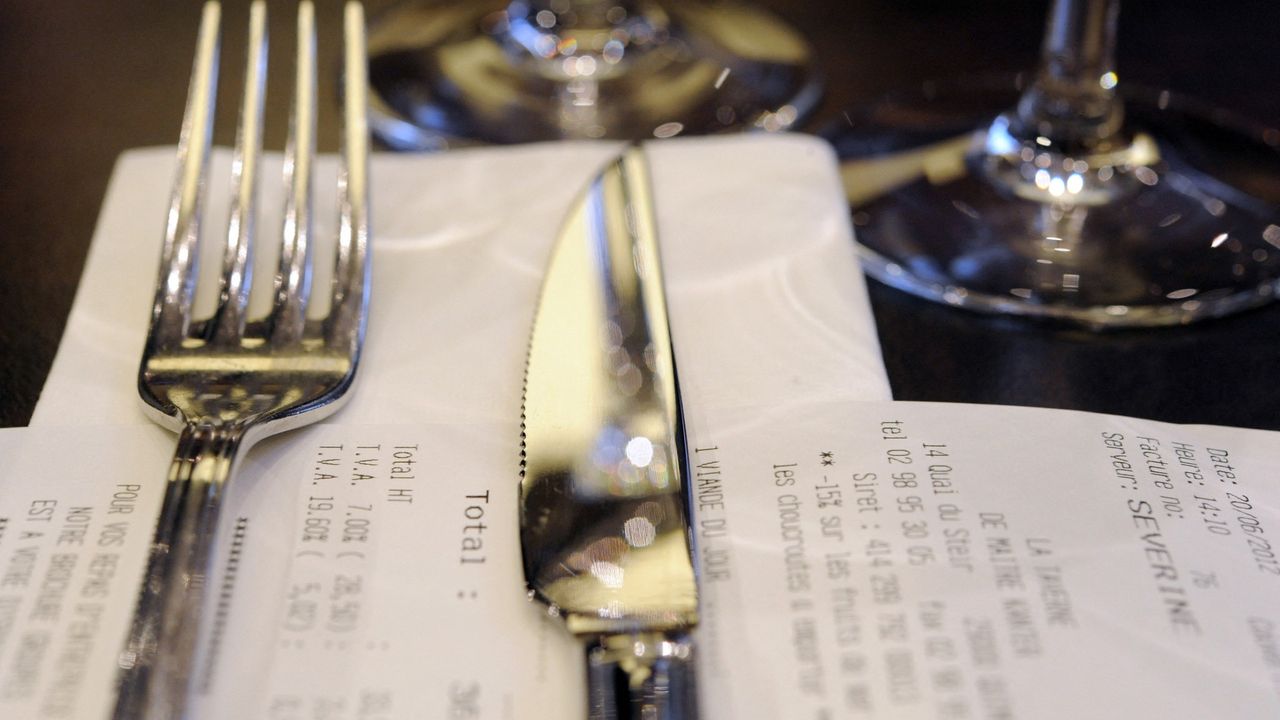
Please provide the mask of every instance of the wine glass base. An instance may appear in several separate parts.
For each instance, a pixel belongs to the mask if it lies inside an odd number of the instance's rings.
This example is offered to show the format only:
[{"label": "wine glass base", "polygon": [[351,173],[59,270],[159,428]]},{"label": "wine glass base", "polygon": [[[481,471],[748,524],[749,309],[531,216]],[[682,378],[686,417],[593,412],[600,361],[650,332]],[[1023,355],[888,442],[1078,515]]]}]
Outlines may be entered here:
[{"label": "wine glass base", "polygon": [[1018,197],[988,173],[990,158],[981,153],[991,119],[1017,101],[1015,81],[926,86],[924,92],[885,99],[835,134],[864,268],[876,280],[928,299],[973,310],[1047,318],[1097,328],[1173,325],[1222,316],[1272,301],[1280,291],[1280,131],[1254,127],[1224,113],[1207,111],[1167,93],[1132,91],[1124,96],[1130,125],[1154,141],[1161,159],[1149,165],[1116,169],[1117,174],[1128,173],[1132,190],[1115,201],[1092,205]]},{"label": "wine glass base", "polygon": [[550,31],[530,40],[528,34],[543,31],[533,23],[519,29],[502,6],[489,3],[423,3],[401,3],[376,19],[369,31],[371,128],[380,139],[395,149],[430,150],[461,143],[512,143],[575,138],[638,139],[750,129],[784,131],[806,117],[820,100],[821,84],[807,41],[772,15],[744,4],[676,2],[641,5],[661,11],[659,27],[620,53],[565,48],[568,35],[549,45],[538,43],[559,37]]}]

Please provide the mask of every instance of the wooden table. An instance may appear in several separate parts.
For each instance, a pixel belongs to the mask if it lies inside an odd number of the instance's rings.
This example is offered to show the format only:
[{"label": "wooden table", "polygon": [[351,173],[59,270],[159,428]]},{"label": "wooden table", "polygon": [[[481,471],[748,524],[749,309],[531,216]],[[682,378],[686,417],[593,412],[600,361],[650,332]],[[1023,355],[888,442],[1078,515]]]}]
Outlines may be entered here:
[{"label": "wooden table", "polygon": [[[136,146],[173,144],[177,138],[199,11],[199,3],[117,2],[10,2],[0,7],[0,177],[0,427],[26,424],[56,351],[113,163],[120,152]],[[1005,317],[987,317],[925,302],[873,283],[871,294],[893,390],[899,399],[1019,404],[1104,411],[1166,420],[1280,429],[1280,384],[1270,376],[1280,365],[1280,305],[1186,328],[1094,334]],[[805,130],[816,131],[837,121],[843,109],[864,105],[883,93],[953,74],[1028,69],[1035,64],[1047,3],[1015,0],[761,0],[811,37],[828,80],[827,96]],[[1280,48],[1275,42],[1280,5],[1266,0],[1217,3],[1130,1],[1122,10],[1118,67],[1123,81],[1166,87],[1223,105],[1272,125],[1280,125]],[[321,3],[321,78],[336,77],[336,3]],[[266,145],[283,146],[288,92],[269,93]],[[272,17],[273,59],[290,52],[292,14],[277,7]],[[219,109],[217,143],[232,144],[236,109],[226,101]],[[320,150],[337,149],[336,126],[321,125]],[[276,61],[268,84],[289,87],[287,63]],[[231,31],[223,49],[231,58],[242,54],[241,33]],[[244,17],[244,0],[225,2],[228,23]],[[334,103],[334,82],[321,82],[321,103]],[[389,2],[368,0],[370,17]],[[163,220],[155,218],[158,243]]]}]

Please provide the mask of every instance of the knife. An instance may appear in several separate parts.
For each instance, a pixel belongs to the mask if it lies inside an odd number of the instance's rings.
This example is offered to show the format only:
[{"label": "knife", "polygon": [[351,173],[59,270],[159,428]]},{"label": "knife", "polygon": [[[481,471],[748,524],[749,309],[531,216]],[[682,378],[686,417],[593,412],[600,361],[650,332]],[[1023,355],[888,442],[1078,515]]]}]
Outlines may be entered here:
[{"label": "knife", "polygon": [[698,597],[686,484],[687,455],[660,266],[648,173],[643,150],[633,147],[605,167],[575,204],[553,248],[534,321],[525,378],[519,511],[523,562],[530,595],[545,603],[586,646],[589,718],[593,719],[693,720],[697,715],[692,632],[698,620]]}]

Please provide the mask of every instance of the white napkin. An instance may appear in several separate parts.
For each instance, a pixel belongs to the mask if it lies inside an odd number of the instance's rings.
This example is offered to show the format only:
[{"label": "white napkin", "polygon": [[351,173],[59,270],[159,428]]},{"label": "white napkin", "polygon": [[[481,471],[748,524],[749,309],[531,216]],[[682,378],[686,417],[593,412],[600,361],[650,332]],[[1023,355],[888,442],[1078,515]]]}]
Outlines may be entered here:
[{"label": "white napkin", "polygon": [[[648,147],[674,340],[685,395],[725,411],[738,406],[803,402],[819,399],[888,399],[889,391],[832,153],[823,142],[805,136],[739,136],[651,143]],[[375,155],[372,160],[373,297],[366,348],[353,400],[331,420],[354,425],[518,418],[525,348],[543,270],[564,215],[595,172],[621,149],[614,143],[557,143],[423,156]],[[171,147],[130,151],[118,162],[59,352],[31,424],[145,424],[136,391],[136,372],[147,324],[174,160]],[[215,268],[228,205],[229,152],[215,153],[206,218],[205,266]],[[273,246],[284,201],[274,154],[263,165],[259,244]],[[334,235],[334,157],[323,157],[316,176],[316,236],[322,240]]]},{"label": "white napkin", "polygon": [[[352,401],[324,427],[308,428],[264,444],[246,458],[226,501],[221,552],[228,553],[229,521],[247,519],[253,528],[238,566],[235,608],[226,627],[214,692],[203,699],[195,717],[247,717],[259,712],[269,694],[296,687],[311,691],[388,677],[388,662],[396,669],[450,666],[424,680],[396,680],[400,707],[411,716],[427,716],[453,676],[482,679],[492,697],[541,709],[541,717],[568,717],[581,705],[581,651],[565,632],[545,633],[524,597],[515,527],[516,458],[524,356],[543,271],[563,218],[592,176],[622,148],[616,144],[556,144],[422,156],[376,156],[373,160],[374,285],[367,343]],[[690,444],[709,441],[758,419],[759,408],[816,407],[826,400],[888,400],[889,393],[832,154],[820,140],[794,136],[665,141],[648,147],[671,322]],[[59,447],[57,434],[104,425],[88,435],[99,444],[132,429],[141,438],[124,471],[156,503],[173,435],[149,423],[140,410],[135,377],[148,319],[174,161],[172,148],[133,151],[119,160],[59,354],[33,418],[32,448]],[[287,589],[309,572],[294,553],[311,484],[302,482],[316,446],[347,433],[354,438],[405,436],[420,444],[434,480],[419,483],[413,514],[381,510],[377,521],[383,549],[368,560],[367,632],[414,637],[375,657],[362,655],[337,666],[317,655],[299,664],[277,646]],[[449,582],[457,582],[458,500],[489,493],[486,517],[496,518],[484,540],[488,561],[467,587],[480,598],[460,606]],[[51,486],[14,484],[13,508],[38,487],[44,498],[56,488],[69,504],[90,505],[113,485],[80,467],[105,458],[87,445],[73,457],[77,470],[50,471]],[[229,156],[215,155],[203,264],[214,269],[228,206]],[[264,164],[260,244],[271,247],[283,204],[282,191],[271,178],[281,159],[271,155]],[[112,681],[106,660],[78,696],[91,717],[105,705]],[[335,160],[323,157],[317,167],[316,206],[333,208]],[[316,240],[332,239],[336,213],[329,209],[316,215]],[[120,587],[131,587],[141,551],[122,561]],[[107,633],[96,648],[108,658],[120,641]],[[545,665],[517,689],[506,681]],[[88,488],[71,488],[64,479],[95,477]],[[504,648],[502,653],[471,653],[476,644]],[[268,256],[256,277],[271,277]],[[125,617],[118,595],[114,616]]]}]

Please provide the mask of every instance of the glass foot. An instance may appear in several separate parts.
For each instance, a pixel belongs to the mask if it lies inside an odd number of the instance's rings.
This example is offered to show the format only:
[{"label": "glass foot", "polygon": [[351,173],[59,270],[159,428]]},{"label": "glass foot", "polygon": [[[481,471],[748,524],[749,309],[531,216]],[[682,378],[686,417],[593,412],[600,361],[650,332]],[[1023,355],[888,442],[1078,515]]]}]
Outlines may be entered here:
[{"label": "glass foot", "polygon": [[728,2],[577,2],[448,3],[401,3],[376,19],[369,32],[371,127],[382,140],[396,149],[438,149],[454,142],[511,143],[570,138],[638,139],[756,128],[768,131],[786,130],[808,114],[820,98],[820,85],[807,41],[775,17],[748,5]]},{"label": "glass foot", "polygon": [[[1204,109],[1168,93],[1125,88],[1126,124],[1135,131],[1135,150],[1104,163],[1085,162],[1052,152],[1045,137],[1041,149],[1002,142],[997,113],[1015,106],[1020,88],[1016,79],[986,80],[928,86],[920,92],[886,99],[831,134],[839,152],[865,270],[879,281],[929,299],[976,310],[1051,318],[1098,328],[1179,324],[1228,314],[1266,303],[1280,293],[1280,130],[1253,126],[1224,112]],[[1006,182],[1010,172],[1020,172],[1025,183]]]}]

